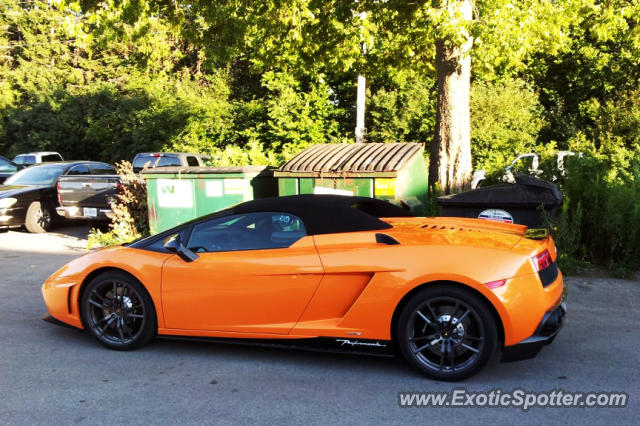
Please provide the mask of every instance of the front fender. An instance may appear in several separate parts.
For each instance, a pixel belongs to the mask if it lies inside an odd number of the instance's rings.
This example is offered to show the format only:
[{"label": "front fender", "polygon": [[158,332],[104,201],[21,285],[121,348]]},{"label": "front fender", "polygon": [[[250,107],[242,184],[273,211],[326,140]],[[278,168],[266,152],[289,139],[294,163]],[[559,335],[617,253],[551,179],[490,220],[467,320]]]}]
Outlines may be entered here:
[{"label": "front fender", "polygon": [[164,318],[161,301],[161,265],[171,254],[149,251],[119,246],[104,249],[81,256],[73,260],[61,268],[49,277],[43,285],[42,290],[46,305],[52,317],[78,328],[83,328],[80,312],[80,306],[79,301],[83,286],[94,276],[103,271],[114,269],[122,270],[137,279],[147,290],[155,306],[159,327],[164,327]]}]

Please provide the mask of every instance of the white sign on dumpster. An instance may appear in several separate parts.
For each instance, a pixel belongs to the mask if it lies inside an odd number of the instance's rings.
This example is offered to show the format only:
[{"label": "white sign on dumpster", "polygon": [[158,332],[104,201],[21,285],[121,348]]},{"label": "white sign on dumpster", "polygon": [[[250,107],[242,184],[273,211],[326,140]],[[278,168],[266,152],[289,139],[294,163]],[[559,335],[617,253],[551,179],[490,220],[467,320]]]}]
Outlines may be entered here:
[{"label": "white sign on dumpster", "polygon": [[159,207],[180,208],[191,208],[193,205],[193,194],[191,182],[187,180],[169,179],[157,179],[157,195]]},{"label": "white sign on dumpster", "polygon": [[314,188],[314,194],[328,194],[337,195],[348,196],[352,196],[354,195],[353,191],[346,190],[326,187],[317,186],[315,187]]},{"label": "white sign on dumpster", "polygon": [[211,181],[206,181],[205,184],[206,196],[209,197],[222,197],[223,195],[223,182],[220,180],[213,180]]}]

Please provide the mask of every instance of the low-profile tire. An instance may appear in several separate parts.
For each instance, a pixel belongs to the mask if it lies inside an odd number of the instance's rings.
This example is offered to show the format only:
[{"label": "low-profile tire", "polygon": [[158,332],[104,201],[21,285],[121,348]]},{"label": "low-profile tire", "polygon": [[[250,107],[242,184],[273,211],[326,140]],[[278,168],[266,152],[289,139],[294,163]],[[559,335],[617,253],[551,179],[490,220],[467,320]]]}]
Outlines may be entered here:
[{"label": "low-profile tire", "polygon": [[153,340],[157,331],[157,319],[155,309],[151,298],[146,290],[137,280],[126,273],[117,271],[107,271],[93,278],[82,292],[81,305],[82,316],[84,325],[102,345],[111,349],[120,350],[130,350],[135,349]]},{"label": "low-profile tire", "polygon": [[497,326],[489,309],[481,299],[472,292],[455,286],[438,284],[424,288],[414,295],[403,308],[397,322],[396,339],[400,351],[407,362],[432,379],[450,381],[460,380],[471,376],[481,370],[491,358],[497,346]]},{"label": "low-profile tire", "polygon": [[25,220],[25,226],[28,231],[32,233],[46,233],[53,227],[55,214],[52,208],[46,203],[38,201],[34,201],[28,207]]}]

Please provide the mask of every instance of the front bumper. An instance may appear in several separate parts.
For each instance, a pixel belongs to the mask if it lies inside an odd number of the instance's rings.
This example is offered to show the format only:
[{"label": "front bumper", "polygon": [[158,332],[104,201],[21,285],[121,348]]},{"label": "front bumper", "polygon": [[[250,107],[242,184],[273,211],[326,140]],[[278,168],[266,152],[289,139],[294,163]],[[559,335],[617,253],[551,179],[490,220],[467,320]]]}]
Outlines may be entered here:
[{"label": "front bumper", "polygon": [[71,207],[57,207],[56,212],[61,216],[67,219],[78,219],[101,220],[108,220],[112,218],[113,214],[112,209],[95,208],[96,216],[88,216],[84,214],[85,209],[78,207],[73,206]]},{"label": "front bumper", "polygon": [[502,355],[501,362],[510,362],[534,358],[543,347],[553,342],[563,324],[564,318],[566,314],[566,304],[563,302],[553,310],[546,313],[540,323],[534,334],[530,337],[517,344],[509,346],[505,346]]},{"label": "front bumper", "polygon": [[25,224],[26,211],[26,207],[12,207],[10,208],[4,208],[0,209],[0,228],[7,227],[21,226]]},{"label": "front bumper", "polygon": [[57,319],[52,316],[47,312],[47,313],[43,315],[42,320],[43,320],[52,324],[64,327],[73,329],[77,329],[77,328],[70,325]]}]

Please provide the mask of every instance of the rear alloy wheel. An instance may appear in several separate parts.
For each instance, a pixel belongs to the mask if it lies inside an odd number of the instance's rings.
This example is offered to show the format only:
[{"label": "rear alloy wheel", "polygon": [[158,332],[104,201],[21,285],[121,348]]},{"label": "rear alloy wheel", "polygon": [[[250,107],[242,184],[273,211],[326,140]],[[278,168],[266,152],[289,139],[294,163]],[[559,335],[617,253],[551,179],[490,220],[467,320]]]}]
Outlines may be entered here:
[{"label": "rear alloy wheel", "polygon": [[115,272],[106,272],[93,279],[84,290],[81,304],[84,324],[90,330],[100,343],[109,348],[119,350],[128,350],[137,348],[151,341],[155,336],[157,328],[156,313],[150,297],[142,285],[125,273]]},{"label": "rear alloy wheel", "polygon": [[45,203],[37,201],[33,201],[29,206],[26,215],[25,222],[25,226],[28,231],[32,233],[47,233],[52,227],[54,218],[52,209]]},{"label": "rear alloy wheel", "polygon": [[404,308],[399,318],[397,333],[399,347],[406,360],[430,378],[441,380],[458,380],[469,377],[479,371],[490,359],[496,347],[497,341],[497,330],[495,322],[488,308],[479,298],[469,291],[455,287],[439,285],[424,289],[414,296]]}]

